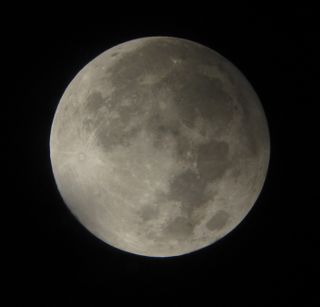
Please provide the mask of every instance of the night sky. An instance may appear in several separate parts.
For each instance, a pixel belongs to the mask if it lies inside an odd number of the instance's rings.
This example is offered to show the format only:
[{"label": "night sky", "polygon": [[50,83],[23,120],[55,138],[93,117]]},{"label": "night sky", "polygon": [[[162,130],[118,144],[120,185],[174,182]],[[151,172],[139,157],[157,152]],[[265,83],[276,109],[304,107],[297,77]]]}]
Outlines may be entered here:
[{"label": "night sky", "polygon": [[[316,105],[319,100],[318,53],[316,49],[320,36],[316,26],[319,11],[299,7],[287,9],[278,14],[248,8],[244,14],[233,13],[191,17],[141,14],[138,18],[123,18],[119,21],[116,14],[100,21],[62,23],[43,17],[17,20],[16,25],[4,29],[8,43],[8,58],[4,58],[4,64],[9,66],[11,73],[9,80],[13,90],[2,114],[9,143],[6,147],[9,154],[9,162],[3,162],[8,169],[9,180],[5,192],[11,195],[5,205],[14,210],[13,216],[2,216],[10,225],[4,236],[10,240],[10,260],[3,265],[10,270],[9,283],[13,291],[8,306],[185,306],[316,306],[319,302],[319,218],[319,201],[317,196],[316,153],[318,123]],[[107,245],[90,234],[71,214],[64,204],[55,184],[49,159],[49,136],[55,109],[66,87],[82,67],[106,49],[131,39],[156,35],[174,36],[190,39],[212,48],[222,54],[240,69],[253,86],[261,100],[268,120],[271,138],[271,157],[267,180],[260,196],[250,213],[234,231],[212,246],[185,256],[163,259],[149,258],[123,252]]]}]

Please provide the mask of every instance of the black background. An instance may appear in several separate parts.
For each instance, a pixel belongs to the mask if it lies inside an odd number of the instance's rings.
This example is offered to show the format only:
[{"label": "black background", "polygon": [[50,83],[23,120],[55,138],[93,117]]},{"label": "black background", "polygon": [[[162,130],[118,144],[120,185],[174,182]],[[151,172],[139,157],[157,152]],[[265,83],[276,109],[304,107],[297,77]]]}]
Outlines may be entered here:
[{"label": "black background", "polygon": [[[319,88],[317,42],[320,36],[317,27],[318,12],[314,8],[294,7],[267,10],[249,7],[240,12],[237,8],[198,13],[188,16],[182,13],[155,15],[148,13],[133,14],[129,17],[108,11],[104,18],[92,16],[90,20],[82,17],[77,21],[62,22],[58,13],[54,18],[41,14],[27,15],[10,21],[3,29],[8,39],[5,49],[9,53],[3,64],[9,66],[8,81],[13,88],[7,103],[3,104],[3,118],[9,137],[8,151],[13,163],[4,163],[8,167],[10,201],[5,203],[15,211],[8,219],[10,226],[5,235],[10,241],[10,260],[5,265],[10,271],[9,278],[12,291],[9,306],[192,306],[316,306],[319,301],[319,268],[317,250],[319,246],[317,214],[319,202],[315,196],[317,179],[316,175],[317,115],[316,105]],[[119,251],[99,241],[75,220],[64,204],[56,188],[49,159],[49,139],[52,120],[58,103],[66,87],[81,68],[100,53],[117,44],[136,37],[162,35],[182,37],[196,41],[214,49],[234,63],[247,77],[260,97],[268,120],[271,137],[271,159],[267,180],[258,201],[248,216],[234,231],[212,246],[188,255],[164,259],[148,258]]]}]

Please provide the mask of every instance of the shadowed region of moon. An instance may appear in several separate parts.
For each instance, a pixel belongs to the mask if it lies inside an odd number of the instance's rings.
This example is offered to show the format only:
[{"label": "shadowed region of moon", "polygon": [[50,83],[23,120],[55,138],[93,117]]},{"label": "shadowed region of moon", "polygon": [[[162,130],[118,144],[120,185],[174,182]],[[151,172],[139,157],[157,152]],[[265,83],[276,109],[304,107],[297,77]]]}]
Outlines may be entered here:
[{"label": "shadowed region of moon", "polygon": [[82,69],[68,86],[60,101],[53,120],[50,139],[50,154],[54,176],[59,190],[65,202],[73,214],[86,228],[103,241],[117,248],[136,254],[159,257],[176,256],[192,252],[212,244],[230,232],[242,221],[254,204],[263,186],[269,162],[270,144],[267,124],[261,103],[250,84],[237,68],[222,56],[209,48],[188,40],[170,37],[149,37],[130,41],[114,47],[101,54]]}]

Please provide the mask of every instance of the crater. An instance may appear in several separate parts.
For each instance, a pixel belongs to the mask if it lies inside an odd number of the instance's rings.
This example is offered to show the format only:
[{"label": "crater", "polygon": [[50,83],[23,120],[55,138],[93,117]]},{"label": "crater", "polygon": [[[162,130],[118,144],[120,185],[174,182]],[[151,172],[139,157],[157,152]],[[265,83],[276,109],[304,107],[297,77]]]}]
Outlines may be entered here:
[{"label": "crater", "polygon": [[148,101],[146,92],[142,89],[138,92],[132,87],[121,91],[117,90],[113,93],[109,103],[110,114],[115,111],[118,115],[115,119],[105,114],[96,113],[96,118],[103,118],[99,123],[99,128],[96,132],[96,137],[99,146],[103,147],[107,151],[118,145],[123,145],[127,146],[129,143],[131,138],[135,136],[142,128],[144,124],[144,120],[143,117],[146,116],[147,110],[149,106],[146,102]]},{"label": "crater", "polygon": [[96,133],[96,137],[98,144],[98,146],[100,146],[106,151],[110,151],[113,147],[118,145],[125,146],[129,146],[130,144],[130,140],[136,135],[137,135],[140,130],[139,126],[132,127],[129,131],[125,131],[122,125],[118,123],[114,123],[114,124],[115,125],[111,124],[108,126],[104,125],[100,126],[100,130],[99,128]]},{"label": "crater", "polygon": [[192,235],[194,226],[190,221],[190,220],[184,217],[178,216],[173,221],[169,222],[169,223],[163,231],[163,235],[170,238],[177,239],[183,239],[188,237]]},{"label": "crater", "polygon": [[144,221],[148,221],[157,218],[159,213],[159,209],[155,207],[152,207],[149,205],[142,208],[139,214]]},{"label": "crater", "polygon": [[181,120],[190,127],[193,128],[195,124],[195,120],[199,115],[203,120],[207,120],[218,128],[222,125],[224,126],[232,120],[234,111],[232,97],[224,90],[222,80],[215,78],[209,78],[209,77],[199,73],[189,73],[194,71],[194,66],[187,64],[170,72],[162,81],[162,85],[171,88],[176,103]]},{"label": "crater", "polygon": [[213,140],[205,144],[199,146],[198,150],[197,163],[200,176],[204,181],[211,181],[222,177],[226,171],[231,165],[231,163],[228,158],[229,146],[227,142],[221,141]]},{"label": "crater", "polygon": [[217,67],[221,73],[222,74],[227,77],[227,78],[230,83],[231,84],[235,86],[237,85],[237,81],[235,73],[235,70],[226,59],[221,58],[217,65]]},{"label": "crater", "polygon": [[85,160],[85,154],[82,152],[80,152],[79,155],[79,160],[81,161]]},{"label": "crater", "polygon": [[205,192],[206,182],[200,178],[193,170],[187,170],[181,174],[176,176],[173,180],[170,186],[170,191],[168,195],[168,199],[177,201],[181,202],[182,210],[185,213],[189,216],[191,216],[193,211],[200,206],[206,202],[211,197]]},{"label": "crater", "polygon": [[252,88],[248,81],[244,80],[241,80],[242,84],[236,88],[236,96],[237,100],[242,112],[241,135],[243,135],[243,142],[245,145],[245,151],[243,155],[256,157],[264,146],[269,143],[269,136],[268,127],[263,109],[258,97]]},{"label": "crater", "polygon": [[157,113],[149,117],[146,127],[147,125],[147,127],[148,132],[150,130],[154,137],[153,140],[154,146],[158,149],[165,147],[165,143],[168,137],[170,136],[174,138],[178,141],[180,137],[180,130],[178,124],[173,122],[169,122],[165,117],[165,115],[159,115],[162,113]]},{"label": "crater", "polygon": [[223,228],[226,224],[229,218],[229,214],[226,212],[222,210],[220,210],[207,222],[206,226],[209,230],[213,231],[214,230],[219,230]]},{"label": "crater", "polygon": [[165,71],[169,70],[172,65],[169,55],[175,50],[165,45],[160,41],[147,41],[134,51],[124,54],[114,66],[109,70],[112,76],[111,81],[118,88],[125,88],[133,84],[137,84],[143,75],[147,72],[151,75],[161,76]]},{"label": "crater", "polygon": [[101,107],[105,105],[104,100],[101,93],[96,91],[94,92],[93,92],[88,96],[87,101],[86,108],[88,112],[93,113],[95,114]]},{"label": "crater", "polygon": [[82,127],[86,132],[90,133],[99,127],[102,122],[105,121],[105,115],[103,111],[102,113],[102,108],[107,106],[106,105],[106,99],[103,98],[101,93],[97,91],[95,91],[90,94],[87,98],[86,104],[85,106],[85,110],[83,113],[82,123]]},{"label": "crater", "polygon": [[186,137],[182,135],[176,140],[176,153],[179,159],[181,159],[185,161],[193,161],[195,158],[196,153],[196,149],[192,145],[192,141]]},{"label": "crater", "polygon": [[93,119],[89,118],[85,118],[84,120],[83,118],[82,125],[85,131],[90,132],[91,132],[94,128],[95,123]]}]

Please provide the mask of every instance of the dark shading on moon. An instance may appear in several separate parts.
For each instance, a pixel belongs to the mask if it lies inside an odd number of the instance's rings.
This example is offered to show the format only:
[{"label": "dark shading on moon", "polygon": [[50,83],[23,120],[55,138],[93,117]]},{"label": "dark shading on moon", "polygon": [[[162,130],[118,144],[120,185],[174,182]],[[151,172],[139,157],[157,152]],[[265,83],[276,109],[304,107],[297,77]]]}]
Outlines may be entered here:
[{"label": "dark shading on moon", "polygon": [[254,204],[262,188],[268,167],[270,147],[267,123],[260,101],[246,78],[227,60],[213,50],[188,40],[169,37],[150,37],[130,41],[106,51],[83,68],[66,89],[57,109],[52,126],[50,142],[51,161],[56,182],[61,195],[71,211],[86,228],[106,243],[123,250],[137,254],[160,257],[182,255],[210,245],[227,234],[241,222]]}]

